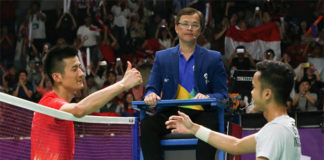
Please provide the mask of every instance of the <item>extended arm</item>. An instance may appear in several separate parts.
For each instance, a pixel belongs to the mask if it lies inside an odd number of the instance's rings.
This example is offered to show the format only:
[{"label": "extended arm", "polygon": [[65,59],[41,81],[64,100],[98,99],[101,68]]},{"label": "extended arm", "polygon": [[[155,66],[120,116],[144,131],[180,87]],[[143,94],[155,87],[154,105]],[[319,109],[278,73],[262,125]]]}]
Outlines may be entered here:
[{"label": "extended arm", "polygon": [[[204,127],[192,122],[189,117],[185,114],[179,111],[178,112],[179,116],[171,116],[167,122],[166,121],[166,125],[168,129],[173,128],[172,131],[173,132],[188,134],[192,134],[196,136],[201,139],[205,136],[207,136],[207,143],[219,149],[232,154],[239,154],[250,153],[255,152],[256,148],[256,141],[254,135],[251,135],[240,139],[227,135],[213,131],[210,130]],[[198,130],[200,130],[199,133],[198,132],[197,134]]]},{"label": "extended arm", "polygon": [[131,88],[141,83],[142,83],[142,77],[140,73],[140,72],[135,69],[131,69],[131,65],[129,61],[128,63],[128,67],[126,72],[122,80],[110,86],[93,93],[86,97],[84,99],[77,103],[68,103],[63,105],[60,109],[60,110],[68,112],[73,114],[74,116],[79,117],[89,114],[97,110],[106,103],[122,92]]}]

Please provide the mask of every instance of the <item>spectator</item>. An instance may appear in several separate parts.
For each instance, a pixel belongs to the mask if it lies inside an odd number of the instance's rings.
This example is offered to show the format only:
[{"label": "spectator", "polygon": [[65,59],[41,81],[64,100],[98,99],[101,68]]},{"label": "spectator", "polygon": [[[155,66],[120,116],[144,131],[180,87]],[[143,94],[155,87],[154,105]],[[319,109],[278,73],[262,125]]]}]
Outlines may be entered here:
[{"label": "spectator", "polygon": [[144,25],[141,20],[138,14],[132,14],[132,16],[131,16],[129,21],[128,22],[128,27],[130,38],[136,41],[140,41],[141,42],[145,39],[146,33],[144,26]]},{"label": "spectator", "polygon": [[12,94],[14,96],[28,100],[32,100],[31,99],[33,95],[33,88],[32,84],[27,81],[27,71],[23,70],[18,72],[18,83],[15,85],[14,90]]},{"label": "spectator", "polygon": [[117,0],[115,5],[112,6],[111,11],[114,17],[113,24],[114,27],[113,27],[112,31],[114,34],[118,42],[121,47],[124,47],[124,38],[127,34],[127,27],[128,19],[127,19],[130,13],[130,9],[129,11],[128,6],[127,0]]},{"label": "spectator", "polygon": [[116,102],[112,101],[110,102],[109,102],[102,107],[101,107],[99,112],[102,113],[108,113],[106,112],[114,113],[114,115],[116,115],[120,116],[120,115],[122,108],[120,104]]},{"label": "spectator", "polygon": [[255,27],[260,26],[262,23],[262,12],[259,6],[256,6],[254,11],[253,18],[253,22],[252,26]]},{"label": "spectator", "polygon": [[42,78],[42,74],[41,71],[43,70],[43,66],[41,62],[40,61],[36,61],[32,60],[33,61],[30,61],[28,66],[26,70],[28,72],[28,76],[27,78],[28,82],[30,82],[36,89],[36,87],[40,82]]},{"label": "spectator", "polygon": [[77,27],[76,21],[72,13],[68,12],[67,13],[63,13],[61,12],[59,16],[59,18],[56,24],[56,27],[55,27],[57,35],[56,34],[57,38],[64,38],[67,42],[68,44],[72,44],[73,42],[74,37]]},{"label": "spectator", "polygon": [[11,30],[9,31],[11,32],[13,31],[16,20],[16,10],[18,1],[12,0],[6,0],[4,1],[0,1],[0,13],[1,25],[6,24],[4,25],[8,25]]},{"label": "spectator", "polygon": [[172,44],[173,38],[173,36],[170,31],[167,24],[165,19],[162,19],[161,23],[158,25],[155,35],[155,39],[159,39],[158,40],[161,45],[163,49],[170,48]]},{"label": "spectator", "polygon": [[262,24],[266,24],[271,22],[272,18],[269,12],[265,11],[263,11],[262,16]]},{"label": "spectator", "polygon": [[208,38],[203,34],[198,38],[198,44],[207,49],[211,49],[211,44]]},{"label": "spectator", "polygon": [[128,92],[124,94],[123,103],[121,112],[121,116],[128,117],[137,117],[139,116],[139,112],[133,109],[132,108],[132,101],[134,101],[134,94],[133,96],[132,92]]},{"label": "spectator", "polygon": [[302,20],[300,23],[300,29],[299,33],[301,37],[301,43],[303,44],[307,44],[305,43],[309,42],[312,37],[311,38],[311,34],[307,35],[306,34],[306,33],[308,29],[307,21],[306,20]]},{"label": "spectator", "polygon": [[296,84],[298,87],[300,83],[305,80],[309,82],[310,88],[309,87],[310,92],[316,93],[318,94],[320,90],[321,84],[321,78],[318,71],[314,66],[314,65],[308,62],[304,63],[303,62],[300,66],[299,72],[298,72],[296,80]]},{"label": "spectator", "polygon": [[45,43],[43,46],[43,48],[41,54],[41,59],[46,55],[51,47],[51,44],[49,43]]},{"label": "spectator", "polygon": [[162,46],[157,39],[153,38],[151,39],[146,39],[143,44],[142,47],[145,51],[148,57],[150,55],[155,55],[156,52],[162,49]]},{"label": "spectator", "polygon": [[2,84],[3,88],[6,93],[12,93],[18,81],[18,78],[16,68],[12,65],[13,66],[9,66],[7,70],[2,76]]},{"label": "spectator", "polygon": [[93,93],[101,88],[96,82],[93,75],[88,75],[87,77],[86,75],[86,80],[88,92],[87,95],[89,95]]},{"label": "spectator", "polygon": [[274,60],[275,53],[274,52],[272,49],[269,49],[265,51],[264,54],[263,60]]},{"label": "spectator", "polygon": [[239,19],[239,20],[236,27],[240,30],[243,31],[248,29],[247,26],[247,24],[245,20],[243,19]]},{"label": "spectator", "polygon": [[117,76],[116,72],[112,71],[108,71],[106,74],[106,81],[104,82],[104,86],[102,87],[106,87],[111,85],[117,82]]},{"label": "spectator", "polygon": [[282,57],[280,61],[284,63],[289,64],[292,68],[293,64],[292,66],[292,61],[290,55],[287,53],[283,53]]},{"label": "spectator", "polygon": [[309,89],[310,89],[310,85],[308,81],[306,80],[304,80],[299,83],[299,90],[297,94],[294,97],[292,105],[295,106],[296,110],[301,111],[316,111],[317,109],[316,103],[317,99],[317,94],[315,93],[311,93]]},{"label": "spectator", "polygon": [[78,24],[82,24],[84,21],[84,17],[91,16],[93,10],[92,9],[93,7],[94,9],[96,4],[95,1],[97,0],[75,0],[71,2],[71,5],[73,9],[73,15],[79,15],[75,18],[77,18],[77,22]]},{"label": "spectator", "polygon": [[109,28],[105,26],[104,29],[104,36],[102,41],[99,47],[103,58],[110,63],[114,63],[116,59],[115,60],[115,55],[114,50],[118,48],[119,48],[116,38],[113,35],[108,29]]},{"label": "spectator", "polygon": [[216,31],[214,35],[214,40],[216,41],[215,44],[215,50],[216,50],[222,53],[222,54],[226,53],[224,52],[224,48],[225,36],[226,32],[230,25],[229,26],[229,21],[227,17],[223,17],[222,21],[221,21],[220,25],[217,25],[216,27]]},{"label": "spectator", "polygon": [[252,57],[245,48],[244,46],[237,46],[235,50],[230,57],[228,61],[228,68],[231,68],[233,66],[240,70],[249,70],[255,68],[255,63]]},{"label": "spectator", "polygon": [[28,72],[28,66],[31,61],[39,61],[41,59],[40,54],[39,50],[40,51],[42,50],[37,49],[37,48],[34,43],[33,40],[28,40],[25,42],[27,42],[24,47],[25,49],[23,54],[26,54],[27,55],[26,60],[27,65],[26,67]]},{"label": "spectator", "polygon": [[147,22],[146,27],[145,27],[147,32],[146,33],[146,37],[150,39],[150,38],[154,38],[156,33],[156,31],[158,27],[161,22],[161,16],[159,14],[155,13],[156,14],[152,15],[150,21]]},{"label": "spectator", "polygon": [[46,25],[45,27],[46,16],[40,9],[40,3],[37,1],[33,1],[35,2],[32,2],[29,13],[30,22],[32,27],[31,36],[32,39],[34,44],[38,51],[40,51],[41,50],[46,38]]},{"label": "spectator", "polygon": [[307,59],[307,52],[304,52],[306,47],[306,45],[302,44],[299,36],[294,36],[292,40],[294,41],[287,47],[286,46],[285,52],[289,54],[292,59],[293,65],[292,67],[295,68],[301,63],[305,62]]},{"label": "spectator", "polygon": [[98,54],[99,53],[95,52],[95,49],[97,46],[100,35],[101,34],[97,31],[92,29],[93,28],[97,28],[92,25],[92,18],[91,16],[87,16],[85,19],[85,24],[79,27],[77,31],[77,39],[82,42],[82,46],[81,50],[85,51],[87,49],[85,48],[90,48],[90,58],[92,62],[97,63],[98,59],[99,59]]},{"label": "spectator", "polygon": [[15,55],[14,53],[15,37],[13,34],[8,31],[8,27],[7,25],[3,25],[1,28],[0,39],[0,65],[1,63],[5,65],[5,66],[12,65],[13,65],[14,61],[14,57]]},{"label": "spectator", "polygon": [[39,93],[40,97],[44,96],[44,95],[52,90],[53,86],[53,85],[49,78],[45,75],[43,67],[41,70],[41,74],[42,78],[36,89],[38,95]]},{"label": "spectator", "polygon": [[148,82],[149,77],[151,73],[151,71],[154,61],[154,56],[152,55],[150,56],[149,56],[144,59],[139,58],[137,64],[138,70],[140,71],[143,78],[143,86],[147,86],[146,85]]}]

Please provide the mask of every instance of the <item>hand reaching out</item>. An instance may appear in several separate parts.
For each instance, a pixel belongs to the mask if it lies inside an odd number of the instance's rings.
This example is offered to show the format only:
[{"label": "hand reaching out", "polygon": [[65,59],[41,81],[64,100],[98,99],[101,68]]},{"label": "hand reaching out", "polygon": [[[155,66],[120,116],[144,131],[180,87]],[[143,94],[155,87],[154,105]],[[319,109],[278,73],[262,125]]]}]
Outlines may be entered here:
[{"label": "hand reaching out", "polygon": [[194,134],[194,129],[193,129],[194,124],[191,120],[190,117],[182,112],[178,111],[179,116],[175,115],[169,117],[169,120],[165,122],[167,130],[168,129],[172,129],[171,131],[172,133],[177,132],[175,133],[190,134]]}]

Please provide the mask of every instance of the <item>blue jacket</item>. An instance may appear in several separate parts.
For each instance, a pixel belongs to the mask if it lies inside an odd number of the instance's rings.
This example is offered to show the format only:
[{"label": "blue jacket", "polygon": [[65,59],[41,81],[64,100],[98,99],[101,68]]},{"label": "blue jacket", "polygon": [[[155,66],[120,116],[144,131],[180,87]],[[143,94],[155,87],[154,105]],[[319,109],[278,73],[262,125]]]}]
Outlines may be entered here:
[{"label": "blue jacket", "polygon": [[[196,92],[209,95],[212,98],[216,98],[221,100],[228,97],[227,87],[226,80],[226,75],[224,65],[221,54],[216,51],[208,50],[197,45],[195,49],[195,67],[194,71],[195,87]],[[146,89],[145,96],[154,91],[157,95],[162,95],[161,99],[174,99],[176,98],[178,83],[179,85],[179,44],[175,47],[171,48],[160,51],[157,52],[155,58],[154,62]]]}]

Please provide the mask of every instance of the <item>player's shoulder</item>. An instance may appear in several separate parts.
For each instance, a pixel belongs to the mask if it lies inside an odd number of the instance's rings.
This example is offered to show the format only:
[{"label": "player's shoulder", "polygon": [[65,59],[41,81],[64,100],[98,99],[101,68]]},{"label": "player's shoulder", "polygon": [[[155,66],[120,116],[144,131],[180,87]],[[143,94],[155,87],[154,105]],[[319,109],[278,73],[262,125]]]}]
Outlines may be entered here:
[{"label": "player's shoulder", "polygon": [[288,117],[282,117],[278,119],[278,118],[268,123],[263,127],[262,128],[263,132],[265,132],[271,134],[275,136],[281,136],[281,137],[286,134],[290,134],[291,130],[293,130],[294,120],[291,118],[287,116]]},{"label": "player's shoulder", "polygon": [[50,107],[55,108],[57,108],[57,106],[60,106],[66,103],[68,103],[67,101],[57,95],[55,92],[51,91],[49,92],[43,96],[39,102],[39,104]]},{"label": "player's shoulder", "polygon": [[52,91],[51,91],[47,93],[40,99],[39,104],[42,104],[47,101],[55,97],[55,93]]}]

